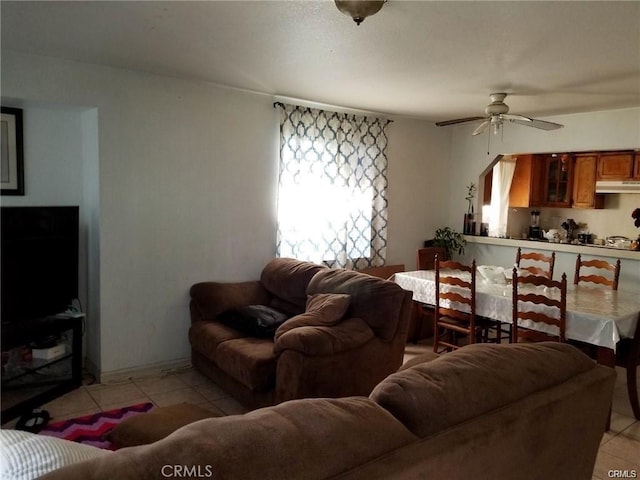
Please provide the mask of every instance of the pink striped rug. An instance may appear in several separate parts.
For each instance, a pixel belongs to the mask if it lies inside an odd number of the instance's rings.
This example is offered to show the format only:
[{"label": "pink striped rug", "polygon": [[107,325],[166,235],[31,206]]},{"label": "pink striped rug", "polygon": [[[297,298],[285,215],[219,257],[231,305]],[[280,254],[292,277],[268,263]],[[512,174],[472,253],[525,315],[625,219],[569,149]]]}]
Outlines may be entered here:
[{"label": "pink striped rug", "polygon": [[115,427],[121,421],[132,416],[149,411],[153,408],[153,403],[142,403],[136,405],[102,412],[72,419],[50,423],[38,433],[41,435],[56,437],[104,449],[113,450],[117,449],[110,442],[102,438],[105,434]]}]

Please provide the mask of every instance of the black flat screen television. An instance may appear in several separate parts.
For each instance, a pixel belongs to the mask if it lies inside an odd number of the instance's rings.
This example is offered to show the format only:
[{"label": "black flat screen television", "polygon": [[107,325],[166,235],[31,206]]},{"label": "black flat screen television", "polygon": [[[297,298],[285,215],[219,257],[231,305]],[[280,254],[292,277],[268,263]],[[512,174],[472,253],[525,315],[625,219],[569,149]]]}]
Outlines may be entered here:
[{"label": "black flat screen television", "polygon": [[14,324],[47,317],[65,311],[78,296],[79,238],[79,206],[64,206],[12,207],[2,206],[0,210],[0,228],[1,248],[0,252],[1,288],[1,320],[3,324]]}]

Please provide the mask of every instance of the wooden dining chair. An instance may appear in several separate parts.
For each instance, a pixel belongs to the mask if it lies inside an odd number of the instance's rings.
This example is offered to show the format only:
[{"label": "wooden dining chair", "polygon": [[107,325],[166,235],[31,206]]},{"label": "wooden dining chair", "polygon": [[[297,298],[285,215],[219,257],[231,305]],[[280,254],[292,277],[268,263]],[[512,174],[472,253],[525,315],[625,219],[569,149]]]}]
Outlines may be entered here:
[{"label": "wooden dining chair", "polygon": [[[640,406],[638,390],[637,377],[638,366],[640,365],[640,315],[639,313],[633,337],[629,338],[622,338],[617,342],[615,352],[615,365],[625,369],[626,375],[627,392],[634,417],[640,421]],[[592,345],[582,342],[571,340],[568,342],[575,346],[595,360],[597,359],[597,352]],[[609,416],[606,428],[608,430],[610,426],[611,416]]]},{"label": "wooden dining chair", "polygon": [[[518,246],[516,257],[516,265],[521,269],[525,270],[534,275],[544,276],[552,280],[555,261],[555,252],[551,252],[550,256],[537,252],[532,252],[522,253],[521,248]],[[521,260],[527,260],[527,265],[522,265]],[[537,262],[530,266],[529,262]]]},{"label": "wooden dining chair", "polygon": [[439,261],[436,255],[435,270],[435,294],[436,300],[434,318],[434,345],[433,350],[436,354],[457,349],[461,346],[460,341],[469,344],[475,343],[484,337],[489,326],[485,320],[476,316],[476,264],[474,260],[470,266],[454,261]]},{"label": "wooden dining chair", "polygon": [[416,264],[417,270],[431,270],[435,269],[436,254],[441,261],[448,260],[447,255],[446,249],[443,247],[425,247],[417,250],[416,260]]},{"label": "wooden dining chair", "polygon": [[624,338],[619,341],[616,346],[616,365],[626,369],[626,377],[628,394],[634,417],[640,421],[640,407],[638,394],[637,375],[637,368],[640,363],[640,315],[639,313],[633,338]]},{"label": "wooden dining chair", "polygon": [[[416,270],[435,270],[436,254],[440,260],[447,260],[447,253],[445,247],[425,247],[417,250],[416,255]],[[420,339],[424,325],[432,326],[434,323],[434,310],[433,306],[423,304],[416,302],[416,311],[413,331],[411,339],[412,343],[417,344]]]},{"label": "wooden dining chair", "polygon": [[[575,269],[574,282],[577,285],[582,282],[588,282],[600,285],[608,286],[613,290],[617,290],[619,280],[621,265],[620,259],[617,259],[616,264],[611,264],[606,261],[598,259],[582,260],[580,253],[577,256]],[[589,269],[586,272],[582,269]]]},{"label": "wooden dining chair", "polygon": [[[521,247],[518,247],[515,262],[518,268],[527,272],[532,275],[543,276],[552,280],[555,261],[555,252],[551,252],[551,255],[547,255],[537,252],[529,252],[523,253]],[[513,337],[513,330],[512,325],[499,322],[495,322],[491,331],[494,332],[493,337],[495,342],[500,343],[504,339],[511,340]],[[521,263],[524,260],[526,264]]]},{"label": "wooden dining chair", "polygon": [[388,279],[396,273],[403,272],[405,271],[405,264],[398,264],[396,265],[389,265],[369,267],[359,270],[360,273],[364,273],[372,276],[384,279]]},{"label": "wooden dining chair", "polygon": [[[566,276],[564,272],[560,281],[554,281],[544,276],[534,275],[518,276],[518,270],[514,267],[512,277],[513,292],[512,305],[513,310],[512,321],[512,343],[521,342],[556,341],[565,342],[566,322],[566,305],[567,283]],[[525,328],[521,324],[522,320],[531,322]],[[543,328],[544,332],[535,328],[537,323],[538,328]]]},{"label": "wooden dining chair", "polygon": [[[640,407],[638,398],[636,370],[640,359],[640,317],[633,338],[623,338],[616,344],[616,365],[626,369],[627,379],[627,387],[629,399],[635,418],[640,420]],[[614,264],[598,259],[582,260],[581,254],[577,254],[574,278],[574,285],[588,283],[597,286],[609,287],[613,290],[617,290],[618,286],[621,266],[621,262],[618,258]],[[576,340],[570,340],[569,342],[594,359],[597,359],[597,350],[593,345]],[[610,426],[610,416],[606,427]]]}]

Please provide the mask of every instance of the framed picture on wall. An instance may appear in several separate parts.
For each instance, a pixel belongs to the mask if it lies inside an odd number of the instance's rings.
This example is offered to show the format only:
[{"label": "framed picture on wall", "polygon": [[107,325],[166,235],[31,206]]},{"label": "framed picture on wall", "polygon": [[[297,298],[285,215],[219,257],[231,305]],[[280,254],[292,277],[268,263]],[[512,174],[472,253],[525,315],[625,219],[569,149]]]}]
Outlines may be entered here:
[{"label": "framed picture on wall", "polygon": [[1,111],[0,134],[0,191],[1,195],[24,195],[24,176],[23,151],[22,109],[1,106]]}]

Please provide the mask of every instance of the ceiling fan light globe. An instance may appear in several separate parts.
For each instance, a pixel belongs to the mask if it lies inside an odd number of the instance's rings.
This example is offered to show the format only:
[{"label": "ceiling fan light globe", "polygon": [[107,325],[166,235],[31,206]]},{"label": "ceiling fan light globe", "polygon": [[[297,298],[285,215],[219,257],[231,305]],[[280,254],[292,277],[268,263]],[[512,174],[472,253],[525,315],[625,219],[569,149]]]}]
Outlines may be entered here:
[{"label": "ceiling fan light globe", "polygon": [[365,18],[378,12],[387,0],[334,0],[337,7],[341,12],[353,18],[357,25],[360,25]]}]

